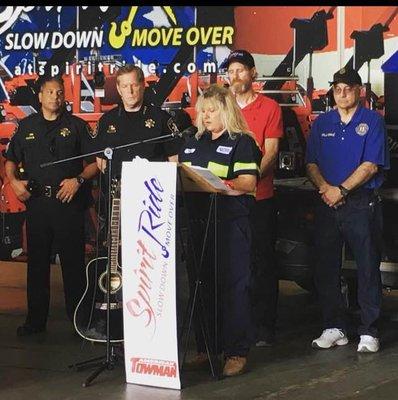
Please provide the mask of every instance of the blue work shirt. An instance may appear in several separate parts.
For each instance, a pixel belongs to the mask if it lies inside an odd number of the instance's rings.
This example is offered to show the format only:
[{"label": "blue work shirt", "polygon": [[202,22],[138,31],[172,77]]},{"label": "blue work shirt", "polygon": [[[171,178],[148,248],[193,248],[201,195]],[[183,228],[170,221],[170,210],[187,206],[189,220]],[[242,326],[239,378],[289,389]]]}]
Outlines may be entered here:
[{"label": "blue work shirt", "polygon": [[352,118],[346,125],[341,120],[340,115],[336,109],[321,115],[314,121],[307,143],[306,162],[317,164],[323,177],[330,185],[337,186],[341,184],[364,162],[371,162],[381,167],[375,176],[365,183],[362,187],[370,189],[379,188],[384,181],[383,169],[389,169],[390,163],[386,127],[382,116],[359,105]]}]

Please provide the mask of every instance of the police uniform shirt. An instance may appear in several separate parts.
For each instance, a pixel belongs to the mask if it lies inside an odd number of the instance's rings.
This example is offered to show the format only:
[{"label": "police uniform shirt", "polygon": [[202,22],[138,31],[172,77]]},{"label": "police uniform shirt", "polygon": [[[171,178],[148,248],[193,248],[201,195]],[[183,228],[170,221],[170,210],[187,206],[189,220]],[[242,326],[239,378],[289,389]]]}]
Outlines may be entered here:
[{"label": "police uniform shirt", "polygon": [[[83,154],[88,151],[90,139],[90,128],[85,121],[64,111],[53,121],[46,120],[41,112],[33,114],[21,120],[17,129],[12,137],[7,150],[6,155],[7,160],[15,162],[17,164],[21,163],[26,173],[28,179],[34,179],[40,184],[45,185],[58,186],[63,179],[75,177],[81,173],[83,169],[83,159],[79,159],[43,168],[40,167],[41,164]],[[94,160],[88,158],[87,161],[91,162]]]},{"label": "police uniform shirt", "polygon": [[[212,141],[211,133],[206,132],[198,140],[194,137],[187,140],[179,154],[179,161],[185,164],[207,168],[220,178],[228,180],[236,178],[243,174],[259,176],[259,168],[261,160],[261,152],[255,141],[250,135],[240,133],[236,134],[234,139],[231,138],[228,132],[224,132],[221,136]],[[228,216],[247,215],[249,205],[254,199],[255,192],[252,196],[245,195],[235,196],[220,196],[220,203],[221,218]]]},{"label": "police uniform shirt", "polygon": [[[114,147],[157,137],[173,133],[174,125],[170,115],[160,108],[151,106],[143,105],[139,111],[135,112],[126,112],[123,106],[120,105],[104,114],[99,121],[97,128],[97,135],[94,140],[96,150],[101,150],[107,147]],[[136,145],[122,149],[116,149],[113,154],[112,163],[113,175],[120,175],[122,161],[130,161],[137,155],[150,161],[167,161],[168,157],[177,154],[182,144],[182,140],[178,138],[171,138],[167,139],[160,139],[161,143],[155,143],[151,142]],[[104,158],[104,154],[98,156]]]},{"label": "police uniform shirt", "polygon": [[[314,123],[307,144],[306,162],[317,164],[322,175],[329,184],[337,186],[344,182],[362,162],[370,162],[389,170],[389,156],[385,124],[383,118],[377,113],[359,105],[352,118],[347,124],[343,123],[337,110],[333,110],[318,117]],[[364,184],[364,188],[372,189],[380,187],[383,181],[383,171],[379,170],[377,174]]]}]

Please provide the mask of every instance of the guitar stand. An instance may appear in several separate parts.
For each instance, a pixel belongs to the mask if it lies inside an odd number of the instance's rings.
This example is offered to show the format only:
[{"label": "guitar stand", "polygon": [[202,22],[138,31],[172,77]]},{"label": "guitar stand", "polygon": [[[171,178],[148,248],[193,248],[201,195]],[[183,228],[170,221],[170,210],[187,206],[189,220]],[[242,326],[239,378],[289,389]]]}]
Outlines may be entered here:
[{"label": "guitar stand", "polygon": [[102,360],[104,360],[107,358],[104,356],[100,356],[88,360],[72,364],[68,365],[68,368],[76,371],[80,371],[97,365],[102,364]]},{"label": "guitar stand", "polygon": [[[101,365],[106,361],[106,355],[102,355],[104,356],[100,356],[80,362],[75,363],[68,365],[68,368],[77,371],[79,371]],[[123,346],[117,346],[111,345],[110,353],[111,357],[114,357],[115,361],[124,356],[122,356],[118,355],[118,353],[115,349]]]},{"label": "guitar stand", "polygon": [[[101,357],[102,359],[105,358],[105,361],[101,362],[99,367],[92,372],[86,379],[82,384],[82,387],[85,387],[89,386],[92,381],[101,373],[106,370],[113,370],[117,361],[117,357],[114,351],[114,347],[112,346],[111,345],[111,350],[109,356],[110,357]],[[97,362],[93,365],[98,364]]]},{"label": "guitar stand", "polygon": [[109,361],[106,356],[96,357],[85,361],[69,365],[68,368],[78,371],[93,367],[98,366],[86,379],[82,384],[82,387],[88,387],[93,380],[101,373],[105,370],[113,370],[118,360],[118,356],[115,352],[114,346],[111,346],[109,357]]}]

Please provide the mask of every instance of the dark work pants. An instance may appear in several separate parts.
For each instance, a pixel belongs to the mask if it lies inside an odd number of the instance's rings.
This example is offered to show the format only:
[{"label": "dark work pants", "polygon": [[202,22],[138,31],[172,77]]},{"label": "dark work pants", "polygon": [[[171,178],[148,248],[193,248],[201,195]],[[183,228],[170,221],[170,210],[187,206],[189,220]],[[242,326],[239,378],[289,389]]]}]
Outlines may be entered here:
[{"label": "dark work pants", "polygon": [[253,229],[253,254],[252,293],[253,313],[257,327],[264,327],[268,333],[273,334],[275,330],[275,326],[277,318],[277,309],[279,289],[278,272],[275,251],[275,246],[277,234],[277,216],[275,202],[274,198],[267,199],[256,201],[251,214],[251,221]]},{"label": "dark work pants", "polygon": [[85,285],[84,234],[84,211],[81,205],[75,199],[70,203],[63,204],[59,200],[44,197],[30,198],[27,204],[27,234],[28,256],[27,287],[28,313],[25,323],[40,328],[45,327],[48,317],[50,294],[50,262],[51,250],[54,242],[57,243],[62,269],[66,309],[69,320],[73,320],[74,310],[83,293]]},{"label": "dark work pants", "polygon": [[[251,230],[248,215],[219,221],[218,226],[218,304],[219,336],[217,341],[219,350],[224,352],[224,356],[246,356],[253,341],[253,326],[249,292],[250,279],[251,273],[250,269],[251,249]],[[214,305],[215,278],[214,259],[214,236],[210,235],[206,249],[203,265],[200,271],[201,289],[201,294],[197,301],[197,311],[202,306],[204,321],[209,330],[210,338],[209,346],[212,348],[215,330],[214,323],[215,310]],[[203,241],[203,236],[205,221],[192,221],[193,233],[196,253],[199,261],[201,248]],[[198,313],[196,313],[194,322],[196,339],[198,352],[206,352],[205,345],[200,326]],[[192,291],[193,289],[193,273],[191,268],[190,277]]]},{"label": "dark work pants", "polygon": [[382,213],[380,200],[371,190],[361,189],[347,196],[346,203],[337,209],[331,208],[324,204],[321,200],[316,212],[316,229],[315,240],[317,251],[317,261],[315,271],[315,282],[322,310],[324,329],[335,328],[346,329],[343,302],[340,287],[340,280],[342,257],[342,249],[344,241],[349,245],[357,265],[358,289],[358,301],[361,313],[361,324],[358,330],[358,335],[365,335],[378,336],[377,324],[380,314],[382,295],[382,290],[380,270],[381,252]]}]

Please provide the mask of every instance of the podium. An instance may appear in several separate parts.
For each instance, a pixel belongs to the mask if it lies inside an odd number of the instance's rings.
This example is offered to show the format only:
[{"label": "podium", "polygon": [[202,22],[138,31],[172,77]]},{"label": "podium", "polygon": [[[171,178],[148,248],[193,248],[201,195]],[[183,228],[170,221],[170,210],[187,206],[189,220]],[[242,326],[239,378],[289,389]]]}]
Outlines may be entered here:
[{"label": "podium", "polygon": [[[182,361],[182,370],[188,348],[188,341],[195,316],[196,316],[199,326],[195,327],[200,330],[208,358],[212,375],[215,379],[220,379],[221,375],[221,359],[219,359],[219,336],[218,327],[219,323],[218,300],[218,286],[219,284],[217,250],[218,246],[217,215],[217,198],[219,194],[224,194],[229,191],[234,192],[229,187],[225,185],[221,179],[213,174],[208,170],[188,166],[184,164],[179,164],[178,173],[179,192],[181,193],[183,201],[188,230],[188,244],[192,257],[193,265],[187,265],[187,270],[189,278],[190,290],[190,295],[179,342],[182,343],[184,334],[186,333],[186,339]],[[200,254],[196,254],[193,235],[192,219],[188,211],[188,203],[187,194],[194,192],[205,194],[209,194],[209,204],[204,223],[205,226],[203,238],[200,239],[201,243],[199,250]],[[214,334],[211,338],[209,326],[206,319],[206,315],[202,278],[206,248],[210,239],[210,231],[212,228],[214,258],[213,259],[213,278],[214,286],[212,290],[214,295],[213,313],[214,317],[213,325],[214,329]],[[213,341],[212,347],[209,343]]]},{"label": "podium", "polygon": [[[168,162],[151,162],[141,159],[136,159],[130,162],[124,162],[122,167],[121,200],[122,275],[123,281],[123,315],[126,382],[177,389],[181,388],[179,371],[178,342],[176,312],[176,233],[177,179],[177,164]],[[204,248],[211,220],[217,221],[217,194],[222,192],[223,183],[218,177],[212,178],[221,186],[217,188],[204,178],[205,172],[198,172],[186,166],[180,166],[178,176],[183,201],[186,201],[186,185],[190,191],[210,192],[210,207],[206,224],[206,236],[203,241],[202,252],[200,260],[203,261]],[[195,289],[191,293],[187,313],[190,317],[187,321],[188,335],[192,325],[194,313],[198,313],[205,339],[213,377],[218,377],[220,372],[215,365],[214,361],[218,353],[217,343],[218,339],[216,328],[214,352],[208,345],[209,338],[208,331],[203,314],[200,281],[201,262],[194,256],[194,267],[189,274],[194,281],[189,284]],[[214,261],[215,269],[215,288],[217,288],[217,251],[215,251]],[[214,238],[217,239],[217,223],[214,223]],[[215,304],[216,327],[218,316]],[[187,223],[190,219],[187,213]]]}]

